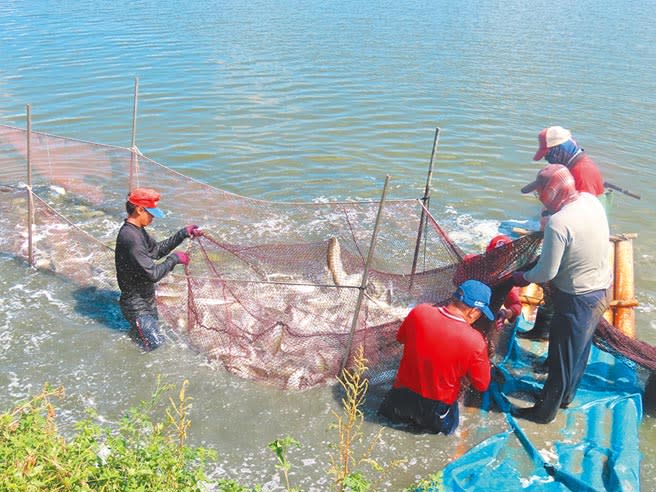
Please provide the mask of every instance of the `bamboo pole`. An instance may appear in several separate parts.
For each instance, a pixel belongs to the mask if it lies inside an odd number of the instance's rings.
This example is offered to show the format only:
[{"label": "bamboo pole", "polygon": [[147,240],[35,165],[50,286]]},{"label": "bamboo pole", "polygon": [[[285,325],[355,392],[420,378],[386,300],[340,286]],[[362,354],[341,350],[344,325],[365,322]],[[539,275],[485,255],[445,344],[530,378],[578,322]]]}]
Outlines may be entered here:
[{"label": "bamboo pole", "polygon": [[[422,200],[427,210],[429,208],[431,184],[432,180],[434,162],[439,141],[440,128],[436,127],[435,133],[427,177],[424,194]],[[412,289],[418,258],[421,239],[424,232],[425,225],[427,218],[424,210],[422,207],[414,254],[409,285],[409,289]]]},{"label": "bamboo pole", "polygon": [[136,143],[136,130],[137,118],[138,98],[139,78],[135,77],[134,87],[133,108],[131,142],[130,150],[131,154],[129,176],[129,181],[128,185],[129,191],[139,186],[134,184],[135,174],[138,182],[138,161]]},{"label": "bamboo pole", "polygon": [[354,335],[358,324],[360,310],[362,305],[364,295],[368,280],[368,275],[371,262],[373,258],[380,220],[387,192],[390,177],[388,174],[385,179],[384,185],[375,222],[367,258],[364,269],[355,308],[355,310],[344,356],[340,368],[340,373],[346,366],[351,352]]},{"label": "bamboo pole", "polygon": [[636,334],[635,323],[635,313],[633,306],[638,303],[635,299],[633,252],[632,239],[624,236],[615,242],[614,293],[614,301],[616,301],[614,316],[614,326],[631,338],[635,338]]},{"label": "bamboo pole", "polygon": [[28,241],[28,261],[30,266],[34,266],[33,243],[34,205],[32,191],[32,173],[31,150],[31,105],[26,105],[27,129],[27,198],[28,204],[27,209]]},{"label": "bamboo pole", "polygon": [[[613,280],[610,288],[613,298],[610,303],[609,308],[604,312],[603,317],[608,322],[615,327],[615,318],[614,309],[612,306],[615,296],[615,276],[613,273]],[[611,236],[610,242],[609,255],[609,264],[615,269],[616,258],[615,253],[615,245],[613,240]]]}]

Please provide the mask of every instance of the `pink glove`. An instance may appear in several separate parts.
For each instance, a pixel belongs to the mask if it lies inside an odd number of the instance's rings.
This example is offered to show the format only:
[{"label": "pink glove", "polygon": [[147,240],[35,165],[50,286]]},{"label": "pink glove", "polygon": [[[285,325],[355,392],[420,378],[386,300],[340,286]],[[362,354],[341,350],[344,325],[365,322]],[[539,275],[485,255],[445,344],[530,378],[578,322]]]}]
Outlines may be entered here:
[{"label": "pink glove", "polygon": [[196,225],[189,225],[185,227],[188,237],[193,238],[199,237],[203,235],[203,231]]},{"label": "pink glove", "polygon": [[176,253],[172,253],[178,258],[178,262],[186,266],[190,263],[190,259],[187,253],[183,252],[174,252]]},{"label": "pink glove", "polygon": [[526,280],[524,276],[524,272],[518,271],[517,271],[512,274],[512,280],[514,285],[520,287],[524,287],[530,284],[530,282]]}]

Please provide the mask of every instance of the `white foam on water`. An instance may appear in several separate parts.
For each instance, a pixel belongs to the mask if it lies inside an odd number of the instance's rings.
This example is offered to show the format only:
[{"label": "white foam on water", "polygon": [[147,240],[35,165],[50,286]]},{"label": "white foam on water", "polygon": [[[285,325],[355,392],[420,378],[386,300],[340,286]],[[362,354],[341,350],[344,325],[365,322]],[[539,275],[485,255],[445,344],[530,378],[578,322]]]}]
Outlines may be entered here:
[{"label": "white foam on water", "polygon": [[33,391],[33,387],[32,383],[28,382],[23,382],[18,376],[15,372],[10,371],[6,373],[6,377],[9,379],[9,383],[7,384],[7,388],[9,391],[9,395],[16,400],[26,399],[31,395]]},{"label": "white foam on water", "polygon": [[452,206],[447,206],[445,210],[445,215],[443,220],[440,224],[447,232],[450,238],[467,253],[478,254],[483,253],[490,240],[499,233],[500,222],[495,220],[484,220],[476,219],[472,216],[465,213],[461,213]]},{"label": "white foam on water", "polygon": [[40,353],[41,349],[45,342],[55,338],[56,336],[56,332],[43,331],[36,334],[32,334],[27,341],[23,344],[23,352],[27,355],[35,355]]},{"label": "white foam on water", "polygon": [[7,352],[11,348],[13,340],[13,333],[10,328],[10,324],[8,320],[6,324],[5,322],[0,329],[0,353]]}]

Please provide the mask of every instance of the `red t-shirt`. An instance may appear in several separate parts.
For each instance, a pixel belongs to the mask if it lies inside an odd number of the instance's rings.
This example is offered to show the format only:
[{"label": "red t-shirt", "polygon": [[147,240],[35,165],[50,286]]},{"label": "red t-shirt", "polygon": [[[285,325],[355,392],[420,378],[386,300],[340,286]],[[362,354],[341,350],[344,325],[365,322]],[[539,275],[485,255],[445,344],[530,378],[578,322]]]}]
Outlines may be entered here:
[{"label": "red t-shirt", "polygon": [[429,304],[420,304],[411,311],[401,325],[397,334],[397,340],[404,345],[404,351],[393,387],[404,387],[424,397],[450,404],[456,401],[461,389],[461,381],[463,377],[468,377],[474,387],[481,392],[488,388],[490,380],[490,363],[488,358],[487,347],[482,335],[468,324],[464,319],[447,311],[445,307],[435,307]]},{"label": "red t-shirt", "polygon": [[593,160],[584,153],[572,163],[574,164],[569,169],[575,181],[576,190],[589,193],[596,196],[602,195],[604,192],[604,186],[601,174],[597,166]]}]

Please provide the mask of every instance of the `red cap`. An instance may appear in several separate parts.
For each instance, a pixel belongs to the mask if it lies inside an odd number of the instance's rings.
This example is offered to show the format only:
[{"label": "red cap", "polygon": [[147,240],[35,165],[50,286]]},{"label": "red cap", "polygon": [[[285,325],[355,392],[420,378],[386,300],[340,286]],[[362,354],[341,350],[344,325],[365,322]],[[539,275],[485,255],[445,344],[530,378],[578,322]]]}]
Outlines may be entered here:
[{"label": "red cap", "polygon": [[562,182],[569,181],[574,182],[570,172],[565,166],[558,164],[549,164],[541,169],[538,173],[536,179],[532,182],[524,186],[520,191],[524,194],[532,192],[538,189],[544,189],[555,175],[561,183]]},{"label": "red cap", "polygon": [[129,193],[127,200],[134,205],[143,207],[152,215],[160,218],[164,217],[164,213],[156,207],[160,199],[160,195],[156,190],[145,188],[136,188]]},{"label": "red cap", "polygon": [[491,240],[486,249],[486,253],[488,253],[493,250],[506,244],[508,244],[512,242],[512,240],[508,237],[504,235],[498,235]]}]

